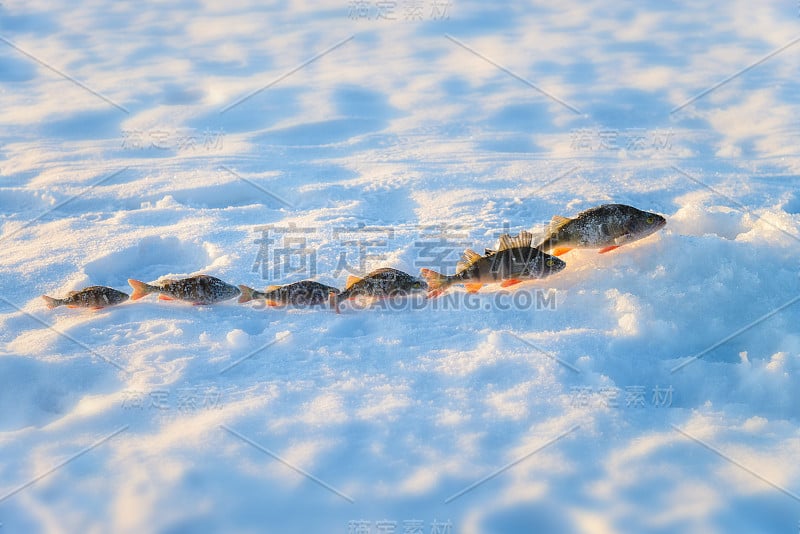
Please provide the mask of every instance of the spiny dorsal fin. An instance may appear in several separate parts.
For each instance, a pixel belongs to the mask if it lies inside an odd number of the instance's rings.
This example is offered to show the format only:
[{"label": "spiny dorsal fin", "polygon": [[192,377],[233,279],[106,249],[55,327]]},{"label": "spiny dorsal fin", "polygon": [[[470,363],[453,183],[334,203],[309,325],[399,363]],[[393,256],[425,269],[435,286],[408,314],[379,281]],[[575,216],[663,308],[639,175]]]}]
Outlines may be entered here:
[{"label": "spiny dorsal fin", "polygon": [[513,248],[530,247],[532,242],[533,235],[526,231],[521,231],[518,236],[513,237],[508,234],[501,235],[499,239],[498,251],[506,250]]},{"label": "spiny dorsal fin", "polygon": [[282,286],[278,285],[271,285],[267,287],[266,286],[265,292],[270,292],[280,288]]},{"label": "spiny dorsal fin", "polygon": [[358,277],[353,275],[349,275],[346,281],[345,286],[345,290],[349,289],[351,287],[356,283],[362,280]]},{"label": "spiny dorsal fin", "polygon": [[476,262],[482,258],[482,256],[476,252],[470,249],[466,249],[463,253],[461,259],[457,264],[457,270],[460,271],[465,269],[471,266]]},{"label": "spiny dorsal fin", "polygon": [[558,215],[553,216],[551,221],[550,226],[552,230],[556,230],[562,227],[567,223],[571,221],[569,218]]},{"label": "spiny dorsal fin", "polygon": [[487,256],[495,254],[498,251],[490,249],[486,248],[484,252],[485,255]]}]

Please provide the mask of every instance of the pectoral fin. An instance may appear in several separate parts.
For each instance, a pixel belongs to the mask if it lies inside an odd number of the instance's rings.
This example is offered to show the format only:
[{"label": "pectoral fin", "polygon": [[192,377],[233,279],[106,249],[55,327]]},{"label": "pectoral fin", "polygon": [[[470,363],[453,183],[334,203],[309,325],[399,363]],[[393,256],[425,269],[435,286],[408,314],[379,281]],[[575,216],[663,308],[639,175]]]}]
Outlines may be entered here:
[{"label": "pectoral fin", "polygon": [[610,246],[600,249],[598,253],[601,254],[602,254],[606,253],[621,247],[618,245],[612,245],[614,246]]},{"label": "pectoral fin", "polygon": [[160,294],[158,298],[159,300],[170,301],[174,300],[173,298],[166,295]]},{"label": "pectoral fin", "polygon": [[558,256],[565,254],[573,249],[572,247],[556,247],[552,252],[553,255]]},{"label": "pectoral fin", "polygon": [[503,288],[515,285],[520,283],[523,281],[516,279],[507,279],[509,280],[505,280],[500,284]]},{"label": "pectoral fin", "polygon": [[634,240],[634,238],[633,234],[627,233],[624,234],[614,239],[614,243],[618,246],[620,246],[626,243],[630,242]]}]

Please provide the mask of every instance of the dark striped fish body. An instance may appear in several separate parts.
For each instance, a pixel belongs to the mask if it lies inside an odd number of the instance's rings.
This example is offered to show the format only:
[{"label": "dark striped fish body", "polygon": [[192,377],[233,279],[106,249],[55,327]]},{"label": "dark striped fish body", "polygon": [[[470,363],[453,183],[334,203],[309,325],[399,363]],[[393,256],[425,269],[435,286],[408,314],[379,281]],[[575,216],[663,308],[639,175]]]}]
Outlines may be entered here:
[{"label": "dark striped fish body", "polygon": [[483,284],[498,283],[513,279],[541,279],[562,270],[566,265],[563,261],[530,246],[519,247],[489,252],[453,275],[454,283],[470,283],[479,282]]},{"label": "dark striped fish body", "polygon": [[71,291],[65,298],[59,299],[43,295],[42,297],[46,302],[49,309],[64,305],[73,308],[85,308],[98,309],[123,303],[129,299],[128,294],[109,287],[101,286],[91,286],[78,291]]},{"label": "dark striped fish body", "polygon": [[253,300],[265,300],[271,306],[285,305],[300,306],[310,306],[323,304],[328,302],[330,293],[338,294],[340,290],[312,280],[306,280],[289,284],[270,286],[264,291],[258,291],[240,284],[241,295],[238,303],[243,303]]},{"label": "dark striped fish body", "polygon": [[194,304],[212,304],[236,297],[241,293],[239,289],[215,277],[206,275],[199,275],[183,279],[175,280],[166,280],[154,285],[131,279],[127,281],[134,290],[131,299],[136,300],[152,293],[158,293],[161,300],[180,300],[190,302]]},{"label": "dark striped fish body", "polygon": [[410,295],[419,292],[427,291],[427,285],[425,281],[401,271],[390,268],[382,268],[373,271],[362,278],[351,276],[346,283],[345,289],[337,294],[330,293],[330,304],[338,311],[338,307],[341,302],[348,299],[360,297],[385,298]]},{"label": "dark striped fish body", "polygon": [[648,236],[665,226],[667,219],[657,214],[643,211],[633,207],[621,204],[607,204],[583,211],[574,218],[554,216],[546,237],[537,247],[560,256],[574,248],[599,248],[601,254]]},{"label": "dark striped fish body", "polygon": [[454,275],[444,275],[428,269],[422,269],[422,275],[427,281],[433,294],[439,294],[454,284],[464,284],[469,292],[478,291],[484,284],[499,283],[505,287],[527,280],[545,278],[560,271],[566,267],[566,263],[559,259],[531,246],[533,235],[524,231],[514,238],[507,234],[500,237],[500,242],[497,250],[487,250],[483,256],[469,249],[465,251]]}]

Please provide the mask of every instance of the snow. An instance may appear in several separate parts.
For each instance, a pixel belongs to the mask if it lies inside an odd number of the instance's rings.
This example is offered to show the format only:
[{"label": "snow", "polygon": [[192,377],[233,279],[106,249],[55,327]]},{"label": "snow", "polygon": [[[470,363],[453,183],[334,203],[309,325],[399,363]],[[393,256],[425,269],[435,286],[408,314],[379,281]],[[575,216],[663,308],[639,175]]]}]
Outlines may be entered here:
[{"label": "snow", "polygon": [[[378,2],[323,1],[262,4],[233,0],[227,2],[101,3],[12,2],[0,4],[0,121],[0,282],[0,532],[796,532],[800,518],[800,349],[797,247],[800,235],[797,136],[797,5],[790,3],[536,3],[422,2],[422,15],[402,0],[380,19]],[[422,266],[452,273],[461,250],[492,248],[501,232],[542,231],[554,214],[568,216],[605,202],[626,203],[667,217],[664,230],[606,255],[580,249],[563,256],[569,266],[552,278],[470,296],[458,287],[439,299],[343,306],[343,312],[241,305],[194,306],[148,298],[99,311],[46,308],[41,298],[99,284],[130,292],[128,277],[146,281],[203,273],[258,288],[310,277],[341,288],[348,274],[340,262],[366,270],[386,265],[416,274]],[[281,247],[300,247],[305,261],[297,273],[284,267]],[[444,233],[449,246],[435,259],[428,247]]]}]

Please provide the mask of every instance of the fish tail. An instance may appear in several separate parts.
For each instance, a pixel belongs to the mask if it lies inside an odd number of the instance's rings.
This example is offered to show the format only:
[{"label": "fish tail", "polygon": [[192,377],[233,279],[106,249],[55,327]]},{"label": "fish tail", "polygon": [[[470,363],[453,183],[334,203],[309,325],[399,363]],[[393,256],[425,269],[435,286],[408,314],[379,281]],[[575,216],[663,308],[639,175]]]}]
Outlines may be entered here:
[{"label": "fish tail", "polygon": [[422,268],[420,272],[421,276],[424,278],[428,285],[430,296],[437,296],[443,292],[453,283],[449,276],[442,274],[426,268]]},{"label": "fish tail", "polygon": [[254,289],[249,287],[245,285],[240,285],[237,287],[241,290],[241,294],[238,300],[240,304],[248,302],[254,300],[253,292],[254,294]]},{"label": "fish tail", "polygon": [[128,279],[128,283],[134,290],[130,297],[131,300],[137,300],[153,292],[156,288],[145,283],[134,279]]},{"label": "fish tail", "polygon": [[59,306],[63,304],[63,302],[59,299],[53,298],[46,295],[42,295],[42,297],[45,301],[48,308],[48,309],[52,309]]}]

